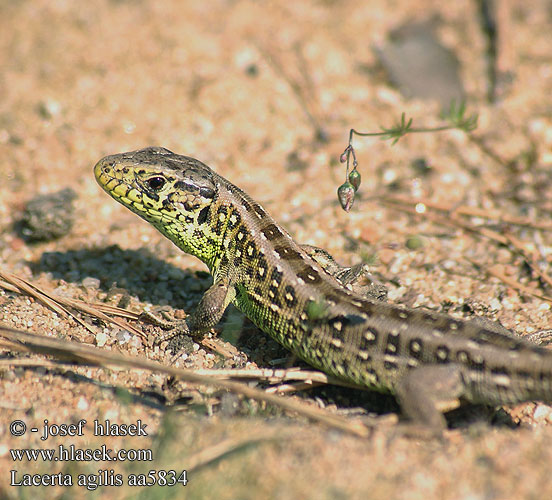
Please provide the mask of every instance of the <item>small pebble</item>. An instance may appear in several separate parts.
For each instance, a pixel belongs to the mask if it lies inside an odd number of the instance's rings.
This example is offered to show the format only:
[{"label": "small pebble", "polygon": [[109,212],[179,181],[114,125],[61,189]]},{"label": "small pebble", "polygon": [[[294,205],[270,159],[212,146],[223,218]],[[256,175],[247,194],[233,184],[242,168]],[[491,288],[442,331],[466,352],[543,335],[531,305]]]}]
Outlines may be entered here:
[{"label": "small pebble", "polygon": [[76,406],[78,410],[84,411],[88,410],[89,406],[88,400],[82,396],[81,396],[78,401]]},{"label": "small pebble", "polygon": [[95,289],[99,289],[101,284],[101,281],[97,278],[91,277],[87,277],[82,280],[82,285],[86,288]]},{"label": "small pebble", "polygon": [[538,404],[533,413],[533,418],[538,421],[543,420],[548,422],[552,422],[552,409],[550,406],[542,404]]},{"label": "small pebble", "polygon": [[66,188],[57,192],[44,195],[37,196],[28,202],[22,218],[17,224],[17,231],[23,239],[33,242],[40,241],[50,241],[61,237],[67,234],[73,227],[75,216],[73,202],[77,197],[76,192],[71,188]]},{"label": "small pebble", "polygon": [[99,332],[96,336],[96,344],[98,347],[102,347],[105,346],[106,342],[107,342],[108,338],[107,334],[104,332]]},{"label": "small pebble", "polygon": [[502,306],[500,302],[497,298],[494,298],[490,300],[489,303],[490,308],[495,310],[499,310],[503,307]]},{"label": "small pebble", "polygon": [[123,345],[130,341],[131,336],[130,333],[126,330],[121,330],[116,334],[116,338],[119,343],[119,344]]}]

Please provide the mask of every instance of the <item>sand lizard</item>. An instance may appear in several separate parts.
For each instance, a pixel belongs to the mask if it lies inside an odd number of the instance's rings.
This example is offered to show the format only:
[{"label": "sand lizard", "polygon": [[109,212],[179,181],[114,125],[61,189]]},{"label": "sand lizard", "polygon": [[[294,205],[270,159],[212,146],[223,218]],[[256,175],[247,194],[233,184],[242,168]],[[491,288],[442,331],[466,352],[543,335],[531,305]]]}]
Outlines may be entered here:
[{"label": "sand lizard", "polygon": [[446,423],[441,411],[452,401],[500,405],[532,400],[552,401],[552,353],[506,330],[499,324],[462,320],[420,309],[413,310],[360,296],[345,286],[343,276],[323,263],[324,251],[301,246],[257,203],[241,190],[196,159],[175,154],[165,148],[151,147],[137,151],[107,156],[95,165],[94,172],[99,185],[116,200],[149,222],[182,250],[199,258],[208,266],[214,281],[184,325],[183,332],[199,336],[217,324],[229,303],[233,303],[263,331],[312,366],[354,385],[395,394],[405,415],[416,423],[440,433]]}]

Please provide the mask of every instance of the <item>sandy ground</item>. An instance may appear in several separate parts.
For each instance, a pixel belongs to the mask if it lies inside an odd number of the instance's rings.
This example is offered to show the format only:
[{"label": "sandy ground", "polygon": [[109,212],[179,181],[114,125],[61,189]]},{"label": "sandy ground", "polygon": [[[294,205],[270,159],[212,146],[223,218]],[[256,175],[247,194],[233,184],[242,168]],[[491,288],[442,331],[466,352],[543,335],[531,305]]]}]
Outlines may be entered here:
[{"label": "sandy ground", "polygon": [[[189,312],[209,283],[200,261],[183,254],[141,220],[107,197],[95,183],[91,167],[104,155],[154,145],[199,158],[259,200],[299,241],[324,247],[343,263],[372,262],[374,273],[388,285],[390,300],[464,316],[484,315],[523,335],[549,327],[550,303],[526,292],[545,295],[551,292],[511,246],[389,207],[380,199],[399,195],[453,207],[468,206],[540,222],[549,220],[552,119],[551,11],[547,1],[507,2],[507,41],[501,47],[501,68],[510,74],[494,104],[486,102],[485,42],[477,20],[475,1],[460,0],[443,7],[432,1],[165,2],[131,1],[5,0],[0,3],[0,254],[3,269],[65,296],[115,305],[125,302],[133,310],[166,305]],[[165,376],[136,371],[81,368],[14,367],[6,363],[0,370],[0,483],[2,498],[126,498],[137,494],[150,498],[311,498],[482,499],[552,498],[552,413],[547,405],[533,403],[457,418],[443,443],[393,437],[392,427],[384,427],[368,439],[355,438],[272,408],[203,388],[168,383]],[[363,185],[350,214],[340,210],[335,194],[344,177],[338,158],[346,145],[350,127],[370,132],[395,123],[403,111],[421,126],[440,125],[438,102],[405,98],[384,78],[374,52],[400,24],[438,17],[436,36],[458,56],[470,111],[480,113],[478,136],[488,152],[459,131],[408,136],[395,145],[375,139],[355,141]],[[0,289],[0,321],[9,326],[144,357],[143,343],[120,330],[87,320],[101,338],[27,297]],[[288,354],[233,310],[215,332],[236,321],[243,335],[234,341],[214,340],[235,354],[227,358],[196,345],[180,366],[193,367],[267,366]],[[29,244],[13,229],[28,199],[69,187],[77,192],[73,230],[57,241]],[[182,470],[192,466],[202,450],[227,441],[239,443],[217,460],[189,471],[187,485],[161,488],[105,486],[93,492],[76,484],[79,474],[105,478],[140,470]],[[73,444],[78,448],[153,449],[154,463],[14,461],[10,450],[67,447]],[[329,407],[330,411],[384,414],[397,411],[392,399],[329,388],[293,396]],[[515,237],[538,254],[538,263],[546,273],[552,254],[551,232],[479,219],[466,220]],[[9,424],[17,419],[42,430],[45,419],[58,425],[88,421],[84,436],[40,438],[41,432],[12,436]],[[64,472],[75,480],[73,487],[10,487],[10,469],[19,482],[24,474]],[[145,423],[148,437],[94,437],[91,426],[94,419],[122,424]],[[495,265],[526,293],[488,276],[486,270]],[[166,362],[170,354],[163,345],[147,352],[149,358]],[[422,157],[431,168],[427,175],[412,167]],[[317,125],[327,133],[327,143],[316,140]],[[412,249],[412,237],[424,244]]]}]

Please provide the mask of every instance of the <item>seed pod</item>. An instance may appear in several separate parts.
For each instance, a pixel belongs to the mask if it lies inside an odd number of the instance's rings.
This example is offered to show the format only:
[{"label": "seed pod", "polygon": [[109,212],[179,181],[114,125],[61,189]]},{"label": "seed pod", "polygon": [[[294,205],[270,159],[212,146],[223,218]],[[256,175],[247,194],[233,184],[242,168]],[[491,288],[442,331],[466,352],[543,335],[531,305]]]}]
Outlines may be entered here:
[{"label": "seed pod", "polygon": [[357,169],[353,169],[349,174],[348,179],[356,191],[357,191],[361,183],[361,176]]},{"label": "seed pod", "polygon": [[348,152],[346,149],[340,156],[340,163],[345,163],[347,160]]},{"label": "seed pod", "polygon": [[355,190],[354,186],[350,182],[346,182],[340,186],[337,191],[339,201],[343,209],[347,212],[349,212],[353,205],[354,200]]}]

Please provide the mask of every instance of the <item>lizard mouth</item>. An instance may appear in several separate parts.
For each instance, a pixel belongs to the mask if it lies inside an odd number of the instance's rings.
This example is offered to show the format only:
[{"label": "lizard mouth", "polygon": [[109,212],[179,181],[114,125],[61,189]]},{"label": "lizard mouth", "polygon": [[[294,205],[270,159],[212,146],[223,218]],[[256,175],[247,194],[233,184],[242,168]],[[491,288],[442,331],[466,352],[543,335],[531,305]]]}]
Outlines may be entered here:
[{"label": "lizard mouth", "polygon": [[134,212],[149,221],[153,222],[162,218],[170,218],[169,214],[163,214],[152,205],[154,204],[148,204],[143,192],[139,187],[135,177],[129,168],[125,173],[125,167],[118,162],[117,154],[113,156],[107,156],[96,163],[94,167],[94,173],[96,180],[102,189],[114,199]]},{"label": "lizard mouth", "polygon": [[[107,156],[96,163],[94,167],[94,173],[96,180],[103,190],[115,199],[129,205],[132,201],[142,203],[142,197],[133,186],[134,176],[131,178],[125,178],[123,170],[111,156]],[[135,190],[134,196],[128,196]],[[131,174],[126,173],[127,177]]]}]

